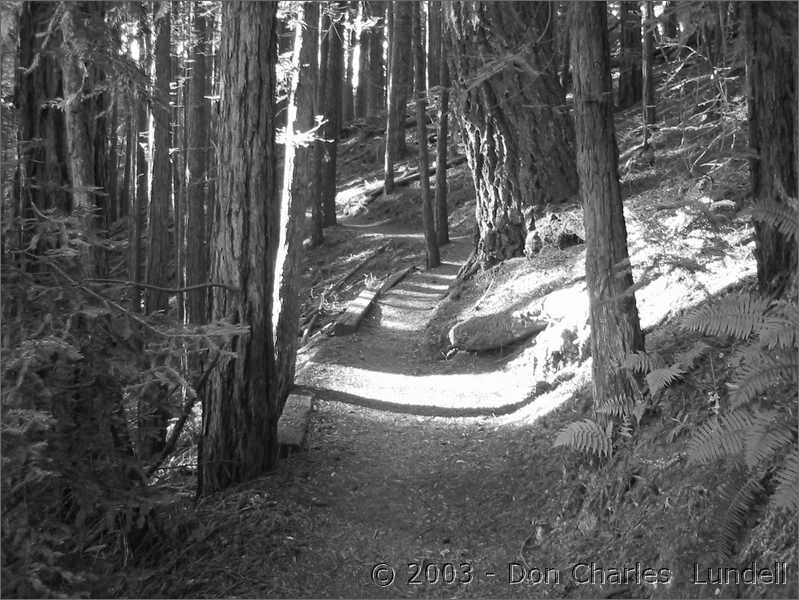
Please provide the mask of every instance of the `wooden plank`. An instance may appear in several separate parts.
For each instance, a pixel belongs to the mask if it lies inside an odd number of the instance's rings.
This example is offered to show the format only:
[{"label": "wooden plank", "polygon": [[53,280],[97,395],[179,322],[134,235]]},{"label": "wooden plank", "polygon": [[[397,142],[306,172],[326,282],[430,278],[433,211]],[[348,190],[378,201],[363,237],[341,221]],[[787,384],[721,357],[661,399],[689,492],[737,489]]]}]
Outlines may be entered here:
[{"label": "wooden plank", "polygon": [[411,266],[403,269],[392,274],[387,277],[379,289],[365,289],[349,304],[344,312],[336,321],[331,333],[333,335],[347,335],[355,332],[358,328],[361,322],[379,295],[386,292],[393,287],[407,275],[414,268]]},{"label": "wooden plank", "polygon": [[360,323],[372,305],[379,292],[378,290],[368,289],[364,289],[347,307],[345,311],[337,320],[332,331],[333,335],[345,335],[353,333],[356,331]]},{"label": "wooden plank", "polygon": [[291,452],[300,450],[304,448],[312,406],[312,396],[307,394],[291,393],[287,399],[282,413],[278,422],[278,440],[281,450],[281,454],[286,455]]},{"label": "wooden plank", "polygon": [[389,276],[386,280],[381,287],[379,292],[380,294],[384,293],[393,287],[403,279],[407,274],[413,270],[414,266],[409,266]]}]

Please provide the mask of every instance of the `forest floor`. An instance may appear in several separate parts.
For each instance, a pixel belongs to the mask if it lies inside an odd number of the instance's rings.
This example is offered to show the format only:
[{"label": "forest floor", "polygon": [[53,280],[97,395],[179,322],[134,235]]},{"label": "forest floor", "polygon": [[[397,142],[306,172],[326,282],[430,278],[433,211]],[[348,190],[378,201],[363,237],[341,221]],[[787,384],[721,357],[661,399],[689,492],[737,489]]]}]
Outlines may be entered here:
[{"label": "forest floor", "polygon": [[[379,178],[379,138],[342,143],[338,225],[326,230],[326,245],[308,252],[305,279],[306,308],[320,302],[320,290],[367,256],[367,252],[388,243],[387,249],[363,266],[355,286],[322,301],[329,320],[369,281],[409,265],[420,267],[382,297],[354,335],[327,338],[319,336],[299,353],[298,384],[315,396],[307,450],[282,460],[275,473],[202,501],[190,511],[193,525],[180,550],[153,569],[141,569],[139,586],[129,580],[127,594],[208,597],[791,597],[796,587],[750,590],[695,584],[695,563],[701,567],[734,566],[715,546],[714,532],[725,505],[715,491],[742,476],[729,467],[686,467],[685,448],[690,428],[711,415],[714,395],[734,365],[725,363],[732,347],[719,341],[691,380],[677,384],[653,421],[613,458],[600,466],[552,443],[560,428],[589,414],[590,358],[586,356],[587,303],[584,283],[585,250],[583,244],[558,251],[551,243],[532,259],[512,259],[462,285],[453,286],[458,269],[471,252],[474,205],[470,176],[465,165],[448,171],[453,242],[443,248],[443,266],[425,272],[418,183],[366,202],[366,189]],[[690,157],[682,151],[719,132],[719,123],[687,132],[670,126],[668,118],[654,139],[659,148],[656,167],[624,167],[625,213],[635,278],[642,286],[636,292],[648,348],[669,356],[695,341],[679,329],[679,313],[732,286],[750,285],[755,265],[750,224],[736,213],[746,192],[744,161],[727,160],[713,177],[700,177],[685,167]],[[446,334],[451,325],[473,314],[490,314],[539,302],[558,318],[552,329],[561,340],[557,356],[546,345],[560,343],[547,333],[500,351],[448,353]],[[737,546],[737,562],[751,555],[796,563],[796,542],[773,514],[763,518],[754,533]],[[552,208],[544,219],[582,235],[580,210],[576,204]],[[633,112],[621,114],[617,127],[621,153],[638,144]],[[620,581],[613,570],[653,568],[661,581]]]}]

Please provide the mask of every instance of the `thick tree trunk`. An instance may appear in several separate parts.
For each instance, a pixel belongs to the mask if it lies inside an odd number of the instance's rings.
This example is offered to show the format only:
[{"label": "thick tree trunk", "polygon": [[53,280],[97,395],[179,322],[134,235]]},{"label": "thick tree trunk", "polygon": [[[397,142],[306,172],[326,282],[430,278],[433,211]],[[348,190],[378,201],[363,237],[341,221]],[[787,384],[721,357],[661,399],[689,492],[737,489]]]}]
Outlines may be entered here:
[{"label": "thick tree trunk", "polygon": [[414,69],[416,114],[417,126],[417,136],[419,151],[419,166],[423,224],[426,250],[426,269],[437,268],[440,264],[440,258],[429,186],[429,156],[427,144],[425,71],[424,32],[421,19],[421,12],[419,3],[411,4],[412,15],[412,33]]},{"label": "thick tree trunk", "polygon": [[573,126],[564,106],[564,95],[556,77],[546,68],[553,56],[529,41],[545,38],[541,30],[552,16],[550,3],[518,2],[454,2],[448,7],[449,62],[458,115],[477,194],[477,216],[479,235],[474,255],[463,271],[468,274],[478,266],[489,266],[497,262],[523,253],[526,236],[533,228],[531,207],[566,201],[576,193],[576,178],[573,153]]},{"label": "thick tree trunk", "polygon": [[[105,147],[97,149],[96,145],[104,140],[106,132],[102,131],[98,140],[97,131],[101,126],[104,130],[105,122],[98,122],[97,100],[94,87],[99,74],[86,50],[89,38],[88,30],[103,21],[103,5],[91,3],[70,3],[65,5],[60,24],[64,42],[64,58],[62,72],[65,102],[64,110],[70,186],[72,190],[72,214],[81,222],[84,235],[88,238],[93,236],[98,227],[96,214],[98,206],[96,193],[104,191],[105,179],[97,154],[104,155]],[[99,250],[87,243],[81,246],[80,267],[85,277],[96,277],[98,273]]]},{"label": "thick tree trunk", "polygon": [[[170,267],[172,262],[168,234],[170,219],[170,200],[171,176],[169,152],[170,146],[170,114],[169,101],[171,74],[170,70],[170,27],[171,21],[168,2],[159,2],[154,5],[155,46],[154,50],[156,79],[152,107],[154,126],[154,133],[152,155],[152,179],[151,194],[148,217],[148,244],[146,274],[147,284],[163,287],[170,287]],[[145,313],[168,309],[169,295],[163,291],[148,289],[145,293]]]},{"label": "thick tree trunk", "polygon": [[[187,171],[186,185],[187,193],[187,259],[186,270],[188,287],[206,282],[208,277],[209,250],[207,240],[208,174],[210,135],[209,129],[211,114],[209,102],[206,98],[209,94],[212,22],[200,0],[195,0],[193,22],[194,44],[191,50],[192,58],[187,109],[188,113]],[[203,323],[207,321],[207,306],[208,290],[195,290],[188,292],[187,305],[188,320],[192,323]]]},{"label": "thick tree trunk", "polygon": [[645,146],[648,142],[647,137],[648,129],[646,126],[655,123],[656,119],[656,108],[655,89],[652,68],[652,64],[654,56],[654,29],[656,25],[652,0],[645,0],[645,22],[643,26],[643,51],[642,62],[643,116],[645,137],[644,142]]},{"label": "thick tree trunk", "polygon": [[207,494],[263,474],[273,467],[278,457],[277,426],[280,410],[275,391],[275,360],[272,316],[278,215],[276,157],[273,127],[276,49],[276,2],[224,2],[220,65],[222,75],[219,140],[217,206],[214,212],[211,280],[238,288],[237,292],[215,287],[213,294],[213,317],[248,327],[248,332],[237,336],[224,347],[236,356],[222,358],[211,376],[204,395],[202,444],[199,458],[200,492]]},{"label": "thick tree trunk", "polygon": [[[303,224],[306,208],[313,199],[313,192],[308,187],[308,182],[312,180],[311,165],[311,152],[307,146],[295,144],[292,137],[288,134],[286,147],[280,227],[280,244],[276,269],[279,276],[275,341],[276,353],[276,400],[282,409],[294,380],[299,322],[299,304],[298,292],[300,277]],[[293,65],[295,69],[292,81],[288,109],[288,131],[302,134],[312,129],[314,124],[313,104],[315,93],[317,42],[316,32],[297,23],[295,33]],[[313,23],[318,21],[319,3],[307,2],[303,4],[303,23]]]},{"label": "thick tree trunk", "polygon": [[[136,169],[135,192],[130,235],[130,278],[136,282],[144,282],[145,272],[145,257],[143,249],[149,193],[148,186],[149,173],[148,152],[144,149],[149,146],[149,133],[147,104],[144,98],[139,98],[137,103],[135,127],[136,131]],[[141,17],[138,39],[142,57],[142,66],[146,72],[149,67],[150,59],[149,43],[145,17]],[[133,310],[141,311],[142,297],[141,291],[137,286],[130,290],[131,296],[130,300]]]},{"label": "thick tree trunk", "polygon": [[65,137],[65,113],[57,106],[56,99],[63,98],[62,67],[57,55],[61,39],[60,28],[56,28],[51,35],[46,35],[57,6],[53,3],[37,2],[26,2],[21,5],[19,27],[19,67],[16,85],[16,107],[19,118],[18,140],[25,143],[20,145],[19,190],[19,200],[18,215],[25,218],[32,217],[31,203],[40,209],[57,209],[67,214],[71,208],[71,199],[63,183],[68,181],[68,156]]},{"label": "thick tree trunk", "polygon": [[366,92],[367,118],[374,118],[385,108],[386,80],[384,70],[384,19],[380,17],[386,12],[381,9],[383,5],[372,0],[366,3],[370,17],[378,20],[370,31],[369,46],[369,59],[368,82]]},{"label": "thick tree trunk", "polygon": [[[785,202],[787,198],[797,198],[797,162],[799,155],[796,112],[797,56],[796,4],[776,2],[751,2],[744,5],[744,25],[747,43],[747,57],[749,109],[749,144],[757,156],[750,161],[753,196],[758,201]],[[796,276],[797,264],[797,247],[795,239],[786,238],[775,228],[765,223],[755,222],[758,281],[762,292],[772,294],[782,294]]]},{"label": "thick tree trunk", "polygon": [[627,237],[618,172],[618,151],[616,143],[611,96],[612,84],[610,75],[606,4],[601,2],[575,4],[572,37],[575,95],[575,122],[580,196],[583,204],[586,239],[586,281],[590,299],[593,398],[596,408],[617,396],[633,397],[636,390],[634,382],[619,366],[627,354],[644,349],[644,343],[639,321],[627,248]]},{"label": "thick tree trunk", "polygon": [[429,90],[440,84],[440,64],[442,61],[441,44],[442,4],[441,0],[428,0],[426,4],[427,8],[427,25],[426,29],[427,37],[427,89]]},{"label": "thick tree trunk", "polygon": [[323,136],[325,141],[322,145],[322,195],[323,225],[326,227],[336,225],[336,201],[337,188],[336,183],[338,142],[341,126],[344,55],[343,50],[344,20],[346,13],[346,2],[337,2],[330,8],[335,12],[331,17],[331,24],[328,34],[328,42],[326,86],[324,97],[325,116],[327,120]]},{"label": "thick tree trunk", "polygon": [[626,108],[632,106],[641,100],[642,94],[642,83],[641,60],[642,49],[641,38],[641,13],[637,2],[631,2],[623,1],[621,5],[620,67],[618,95],[617,104],[619,108]]},{"label": "thick tree trunk", "polygon": [[[443,245],[449,243],[448,213],[447,200],[447,171],[446,167],[448,150],[449,124],[449,88],[450,84],[447,60],[441,59],[438,64],[439,68],[439,75],[438,80],[441,86],[438,130],[437,135],[435,209],[435,225],[438,244]],[[439,18],[436,22],[439,31],[435,34],[435,39],[439,46],[439,56],[444,57],[446,50],[443,32],[443,19]],[[435,10],[440,10],[441,6],[435,2],[431,2],[430,6]]]},{"label": "thick tree trunk", "polygon": [[386,147],[384,157],[384,187],[386,195],[392,193],[394,185],[394,163],[408,152],[405,137],[405,111],[409,89],[410,57],[409,47],[411,38],[410,23],[411,4],[394,0],[393,5],[393,15],[389,40],[391,46],[389,66],[390,71],[387,94],[386,135],[385,141]]}]

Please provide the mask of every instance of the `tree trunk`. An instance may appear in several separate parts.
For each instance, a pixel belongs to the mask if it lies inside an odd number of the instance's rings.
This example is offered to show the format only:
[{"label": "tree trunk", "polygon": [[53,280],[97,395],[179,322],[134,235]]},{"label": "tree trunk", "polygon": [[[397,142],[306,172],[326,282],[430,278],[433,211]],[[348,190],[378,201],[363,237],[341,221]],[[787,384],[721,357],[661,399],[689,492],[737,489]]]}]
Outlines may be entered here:
[{"label": "tree trunk", "polygon": [[[105,183],[105,174],[98,156],[105,156],[105,121],[98,121],[98,102],[102,103],[102,96],[95,98],[96,91],[95,86],[100,75],[92,57],[86,51],[91,30],[104,20],[102,4],[88,3],[70,3],[65,5],[61,20],[65,56],[62,71],[65,102],[64,109],[70,186],[72,190],[72,214],[81,222],[84,236],[91,239],[97,230],[97,193],[102,193]],[[96,277],[98,273],[99,249],[89,243],[81,246],[80,266],[85,277]],[[103,129],[98,137],[98,129]]]},{"label": "tree trunk", "polygon": [[571,2],[561,3],[559,10],[559,24],[557,30],[557,38],[558,54],[560,61],[558,76],[560,84],[565,93],[572,87],[571,63],[571,56],[570,52],[571,46],[570,38],[571,34],[570,19],[570,10]]},{"label": "tree trunk", "polygon": [[211,280],[237,288],[236,292],[222,288],[213,289],[213,319],[225,319],[249,328],[224,346],[236,356],[223,358],[212,374],[204,394],[202,442],[199,459],[200,492],[207,494],[261,475],[273,467],[278,457],[277,424],[280,408],[275,391],[275,360],[272,319],[278,212],[276,158],[274,135],[274,105],[276,49],[276,3],[234,1],[224,3],[220,63],[222,74],[219,136],[217,206],[213,214],[213,257],[210,272]]},{"label": "tree trunk", "polygon": [[620,67],[617,106],[621,108],[627,108],[641,101],[642,90],[641,55],[642,51],[641,36],[641,13],[637,2],[629,2],[623,1],[621,6]]},{"label": "tree trunk", "polygon": [[[437,138],[435,205],[435,225],[438,244],[443,245],[449,243],[448,213],[447,200],[447,163],[449,128],[449,73],[447,61],[442,59],[438,62],[439,70],[438,80],[441,86],[440,98],[439,119]],[[443,19],[439,18],[436,22],[438,30],[434,37],[439,46],[439,56],[444,58],[446,51],[443,30]],[[431,2],[430,6],[435,10],[441,10],[441,6],[435,2]]]},{"label": "tree trunk", "polygon": [[414,2],[411,6],[412,14],[412,33],[416,105],[417,135],[419,151],[419,167],[422,208],[423,226],[426,250],[426,269],[437,268],[440,264],[440,258],[429,186],[429,156],[427,144],[425,71],[424,32],[421,20],[421,8],[419,4]]},{"label": "tree trunk", "polygon": [[645,147],[648,142],[647,138],[648,130],[647,125],[655,124],[656,118],[656,108],[655,89],[652,68],[652,64],[654,56],[654,29],[656,25],[652,0],[645,0],[645,22],[643,28],[642,84],[643,92],[643,116],[645,137],[644,142]]},{"label": "tree trunk", "polygon": [[56,98],[63,97],[62,68],[57,54],[61,39],[60,29],[56,27],[51,36],[46,34],[58,5],[54,3],[36,2],[26,2],[21,5],[19,27],[19,67],[16,85],[16,107],[19,118],[18,140],[26,144],[20,144],[19,156],[20,164],[18,176],[20,205],[16,213],[23,218],[31,218],[33,203],[40,209],[56,209],[67,214],[71,208],[71,199],[64,185],[68,180],[68,154],[64,137],[65,125],[65,113],[57,105]]},{"label": "tree trunk", "polygon": [[[143,97],[138,99],[136,114],[136,175],[134,203],[132,215],[132,225],[130,235],[131,248],[130,253],[130,278],[136,282],[144,282],[145,272],[145,257],[142,244],[145,231],[149,195],[148,186],[149,173],[148,154],[145,148],[150,146],[147,103]],[[143,71],[148,72],[150,61],[149,33],[147,29],[146,16],[141,16],[138,38]],[[130,290],[132,309],[141,312],[142,296],[140,288],[135,287]]]},{"label": "tree trunk", "polygon": [[357,64],[354,62],[356,42],[355,24],[350,10],[346,10],[342,19],[342,41],[346,41],[345,48],[341,48],[344,59],[344,69],[345,75],[343,80],[342,99],[342,112],[341,123],[350,123],[354,118],[354,98],[353,89],[354,75]]},{"label": "tree trunk", "polygon": [[380,18],[384,11],[380,10],[383,5],[372,0],[366,3],[370,17],[379,20],[370,31],[369,46],[369,64],[366,105],[368,118],[376,117],[385,107],[386,83],[384,69],[384,20]]},{"label": "tree trunk", "polygon": [[[200,0],[195,0],[193,26],[195,38],[191,51],[192,59],[189,85],[187,131],[188,136],[187,149],[187,259],[186,270],[188,287],[208,281],[209,252],[206,231],[207,210],[208,172],[210,137],[210,106],[208,97],[213,24]],[[189,323],[204,323],[207,319],[207,307],[208,289],[188,291],[187,306]]]},{"label": "tree trunk", "polygon": [[365,119],[368,113],[367,102],[367,90],[369,83],[369,78],[370,68],[369,64],[370,52],[370,42],[372,34],[372,28],[368,22],[370,16],[368,7],[369,3],[362,0],[359,4],[359,20],[361,29],[358,39],[358,81],[355,99],[355,117],[361,119]]},{"label": "tree trunk", "polygon": [[346,11],[346,2],[338,2],[330,7],[334,13],[331,17],[331,24],[328,34],[328,42],[326,88],[322,105],[325,109],[326,124],[323,130],[325,141],[322,145],[322,194],[323,225],[326,227],[336,225],[336,199],[337,189],[336,182],[338,141],[341,127],[343,70],[344,62],[343,46],[344,22]]},{"label": "tree trunk", "polygon": [[[126,93],[126,103],[127,115],[125,121],[125,139],[124,170],[123,185],[120,194],[120,217],[128,217],[131,213],[131,204],[135,164],[136,141],[134,125],[134,109],[131,95]],[[131,228],[130,221],[127,227]]]},{"label": "tree trunk", "polygon": [[[313,248],[323,244],[324,211],[323,206],[323,162],[326,126],[322,124],[319,128],[313,146],[312,158],[313,166],[313,198],[311,208],[312,215],[311,224],[311,244]],[[328,72],[329,31],[330,27],[329,4],[323,4],[320,8],[319,31],[318,73],[314,109],[316,115],[321,115],[321,119],[326,119],[326,91]]]},{"label": "tree trunk", "polygon": [[[170,144],[170,116],[169,101],[171,74],[170,70],[170,6],[167,1],[154,3],[154,26],[156,31],[154,52],[156,77],[152,110],[154,125],[154,133],[152,155],[152,177],[151,194],[148,217],[148,246],[146,272],[146,280],[148,284],[161,287],[169,287],[170,279],[170,268],[172,264],[168,232],[170,220],[170,201],[171,175],[169,154]],[[145,313],[168,309],[169,295],[161,290],[147,289],[145,293]]]},{"label": "tree trunk", "polygon": [[407,147],[405,139],[405,110],[409,88],[408,81],[410,55],[408,48],[410,41],[410,14],[411,4],[394,0],[392,26],[389,36],[391,48],[389,65],[390,71],[387,96],[386,132],[384,162],[384,187],[386,195],[392,193],[394,185],[394,164],[399,158],[407,153]]},{"label": "tree trunk", "polygon": [[427,89],[429,90],[440,84],[440,66],[442,53],[441,52],[441,42],[442,4],[441,0],[428,0],[426,4],[427,8]]},{"label": "tree trunk", "polygon": [[[757,155],[750,162],[753,196],[757,201],[773,201],[782,203],[797,196],[797,166],[799,137],[796,117],[797,5],[774,2],[751,2],[744,5],[744,25],[747,44],[747,56],[749,115],[749,145]],[[757,270],[759,287],[763,293],[780,295],[797,275],[797,247],[795,239],[789,239],[769,224],[755,221]]]},{"label": "tree trunk", "polygon": [[610,75],[606,4],[602,2],[575,3],[572,36],[575,95],[575,122],[580,196],[583,204],[586,239],[586,281],[590,299],[593,398],[596,408],[617,396],[634,397],[635,384],[619,366],[627,354],[644,349],[644,341],[640,327],[627,248],[627,237],[618,172],[618,152],[615,135],[612,104],[612,83]]},{"label": "tree trunk", "polygon": [[573,128],[569,115],[564,109],[564,95],[556,77],[546,68],[553,56],[529,41],[543,38],[540,30],[552,16],[550,3],[514,2],[455,2],[448,8],[449,58],[454,94],[477,196],[477,217],[479,235],[474,254],[462,272],[468,275],[479,266],[487,267],[497,262],[523,253],[526,235],[533,230],[532,207],[562,202],[574,196],[576,179],[573,152]]},{"label": "tree trunk", "polygon": [[[312,154],[307,146],[295,144],[291,132],[287,137],[280,228],[280,244],[276,269],[279,276],[279,286],[277,299],[275,344],[276,350],[276,398],[281,411],[294,380],[299,322],[299,300],[298,295],[300,278],[303,223],[306,208],[314,196],[307,183],[312,179],[310,159]],[[301,134],[310,131],[314,124],[313,104],[315,93],[317,42],[316,31],[305,28],[298,21],[296,25],[293,62],[295,69],[292,79],[288,109],[288,131]],[[319,5],[314,2],[305,2],[303,6],[303,23],[313,23],[318,21]]]}]

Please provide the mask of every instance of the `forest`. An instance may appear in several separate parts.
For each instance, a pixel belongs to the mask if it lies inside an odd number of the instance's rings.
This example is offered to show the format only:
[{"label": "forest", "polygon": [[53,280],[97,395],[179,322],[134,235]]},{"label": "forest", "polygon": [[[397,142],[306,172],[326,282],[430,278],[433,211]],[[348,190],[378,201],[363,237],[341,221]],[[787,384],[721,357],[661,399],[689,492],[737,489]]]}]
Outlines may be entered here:
[{"label": "forest", "polygon": [[799,247],[798,3],[786,1],[628,1],[365,0],[287,1],[196,0],[0,1],[0,66],[2,209],[2,451],[1,592],[4,597],[327,597],[795,598],[799,593]]}]

